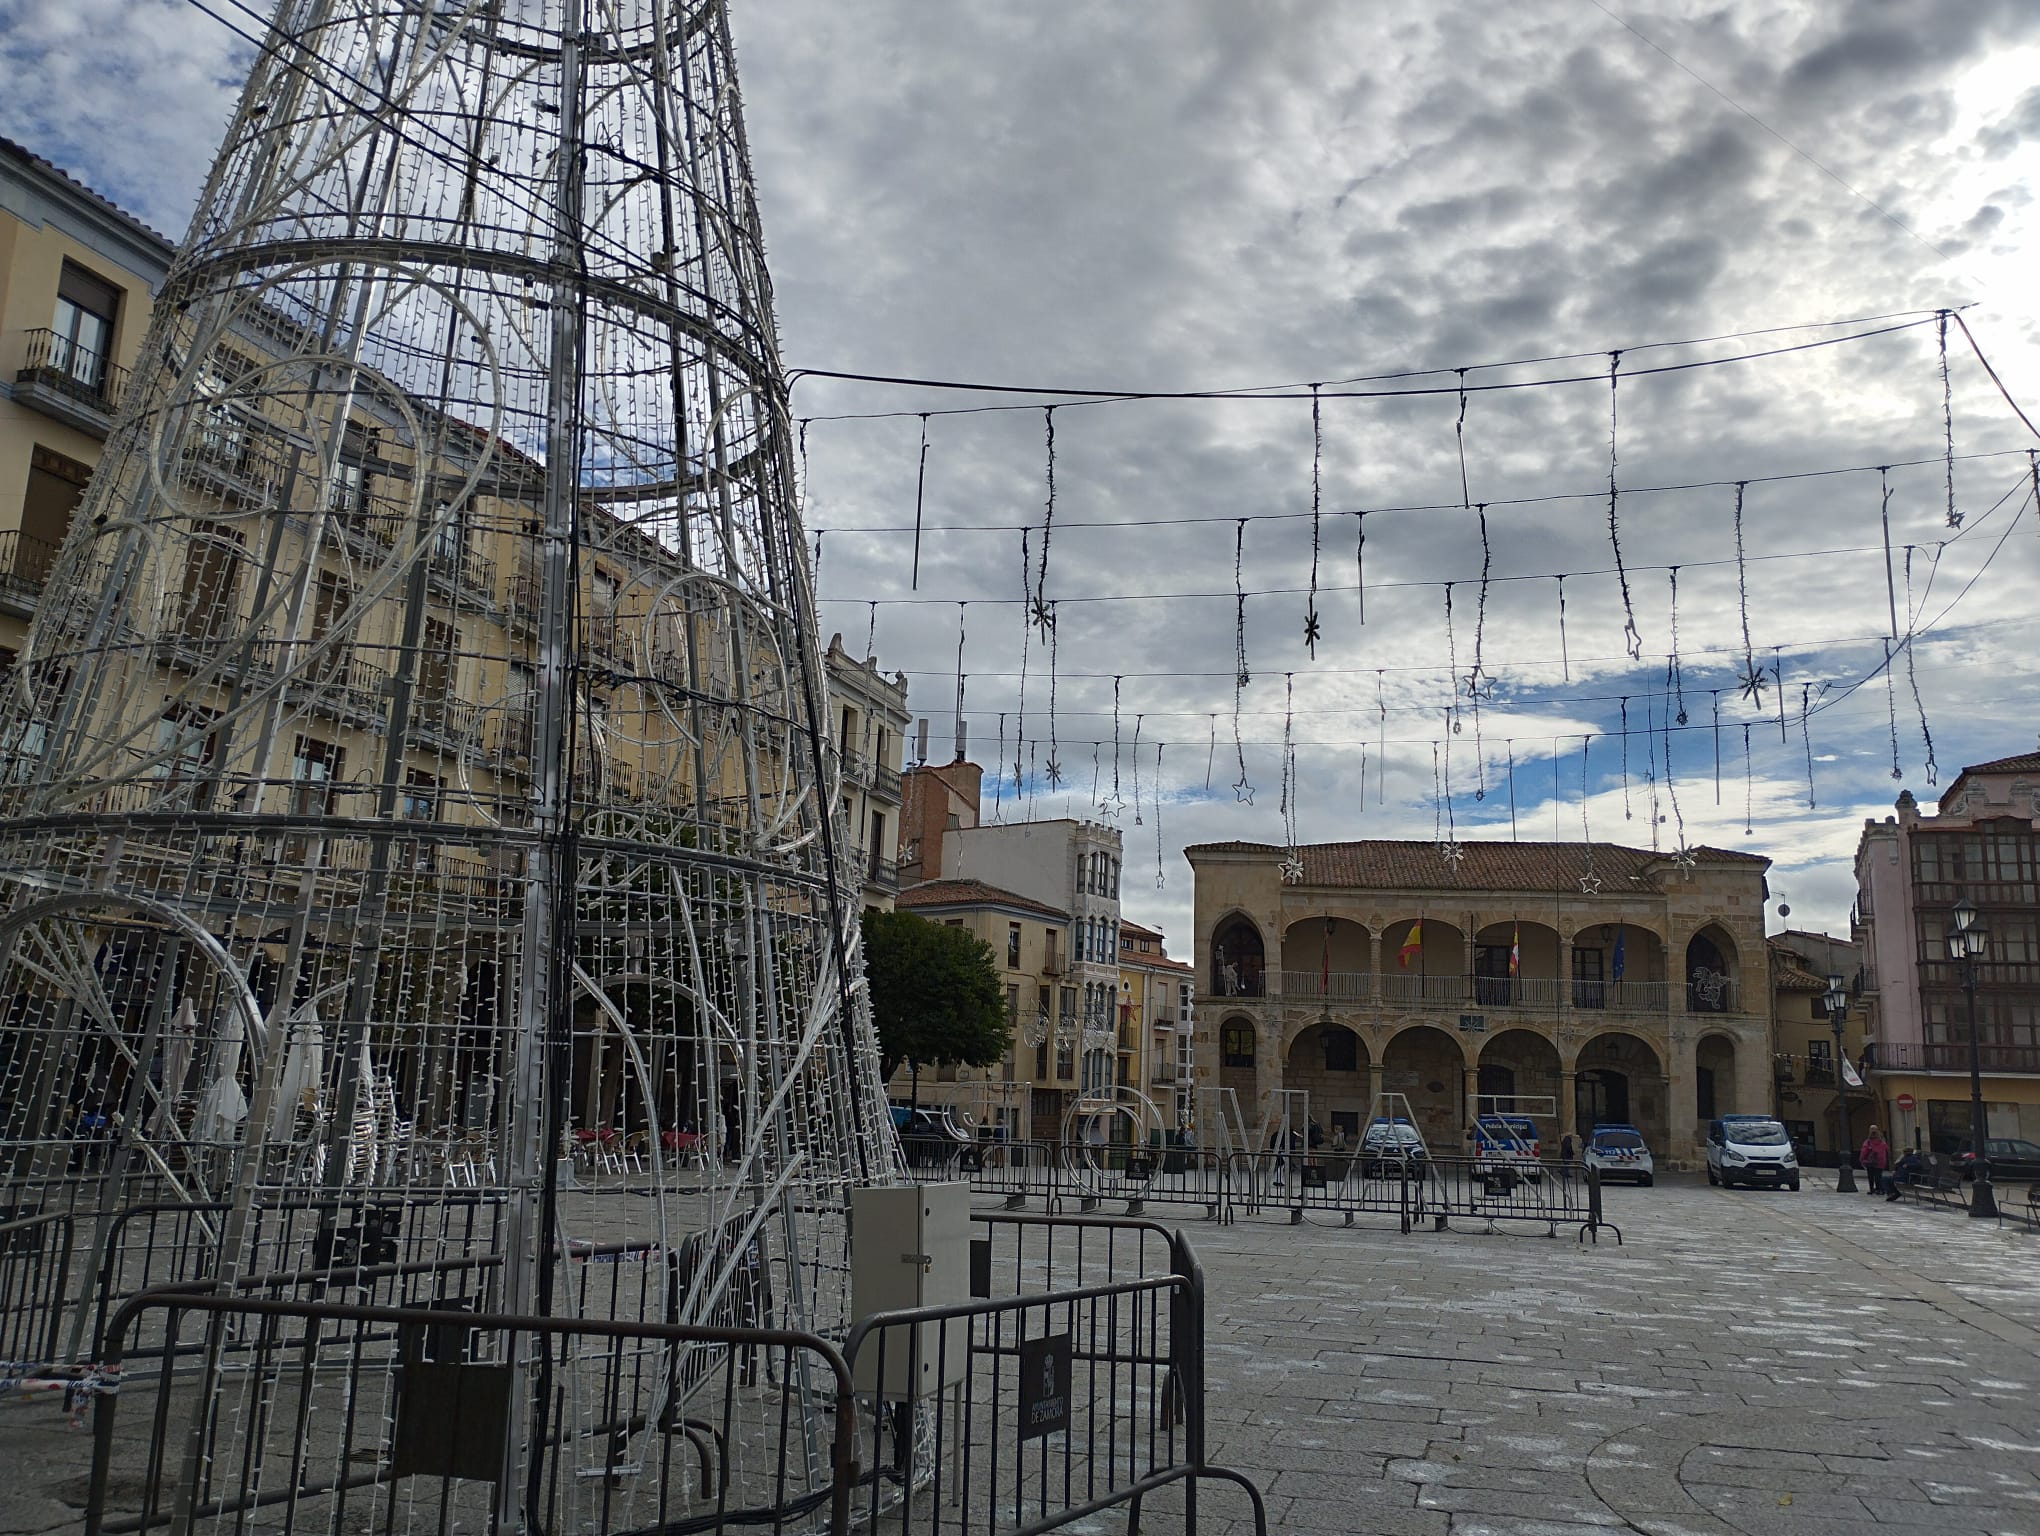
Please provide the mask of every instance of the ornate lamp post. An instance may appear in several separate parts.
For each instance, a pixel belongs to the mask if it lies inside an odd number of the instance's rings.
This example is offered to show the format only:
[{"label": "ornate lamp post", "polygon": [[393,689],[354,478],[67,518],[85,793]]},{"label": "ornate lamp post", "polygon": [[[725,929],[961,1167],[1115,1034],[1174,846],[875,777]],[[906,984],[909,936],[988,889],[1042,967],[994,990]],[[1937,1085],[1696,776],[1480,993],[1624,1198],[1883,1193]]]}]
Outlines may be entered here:
[{"label": "ornate lamp post", "polygon": [[1844,977],[1839,974],[1829,974],[1824,1000],[1834,1034],[1835,1082],[1837,1114],[1838,1193],[1857,1193],[1857,1187],[1851,1162],[1851,1136],[1845,1079],[1842,1069],[1845,1051],[1843,1033],[1849,1000]]},{"label": "ornate lamp post", "polygon": [[1962,966],[1962,983],[1966,998],[1971,1096],[1971,1127],[1974,1181],[1970,1211],[1972,1217],[1993,1219],[1999,1216],[1987,1158],[1986,1117],[1981,1088],[1977,1006],[1977,962],[1987,946],[1987,931],[1978,924],[1978,912],[1965,895],[1957,904],[1946,937],[1950,958]]}]

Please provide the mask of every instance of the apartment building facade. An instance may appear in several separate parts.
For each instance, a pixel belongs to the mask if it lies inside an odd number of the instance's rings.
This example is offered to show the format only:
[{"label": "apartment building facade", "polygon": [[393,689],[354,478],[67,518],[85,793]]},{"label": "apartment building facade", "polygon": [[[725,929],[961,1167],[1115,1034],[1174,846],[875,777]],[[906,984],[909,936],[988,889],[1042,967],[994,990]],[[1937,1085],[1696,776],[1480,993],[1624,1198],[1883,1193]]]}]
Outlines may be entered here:
[{"label": "apartment building facade", "polygon": [[829,716],[840,763],[840,801],[845,837],[845,855],[861,880],[863,905],[891,911],[900,885],[898,854],[902,831],[903,761],[910,718],[907,709],[907,682],[904,672],[885,677],[872,656],[859,660],[846,653],[840,633],[833,635],[822,659],[830,691]]},{"label": "apartment building facade", "polygon": [[1942,796],[1935,815],[1925,815],[1910,792],[1901,793],[1891,815],[1864,823],[1856,855],[1857,900],[1852,931],[1864,955],[1860,990],[1868,1011],[1870,1080],[1883,1120],[1899,1141],[1949,1153],[1968,1148],[1971,1130],[1969,997],[1962,963],[1950,959],[1946,936],[1958,904],[1966,900],[1986,936],[1984,953],[1976,962],[1976,1052],[1985,1103],[1987,1136],[2040,1141],[2040,753],[2025,753],[1965,767]]},{"label": "apartment building facade", "polygon": [[1411,1114],[1434,1151],[1461,1147],[1473,1113],[1509,1106],[1536,1117],[1547,1142],[1611,1121],[1637,1125],[1662,1163],[1689,1167],[1701,1158],[1705,1122],[1716,1114],[1771,1108],[1769,967],[1763,932],[1766,859],[1738,852],[1694,849],[1690,860],[1611,844],[1464,842],[1455,861],[1432,843],[1372,841],[1310,845],[1291,850],[1239,841],[1188,847],[1195,880],[1196,1082],[1236,1099],[1248,1136],[1263,1135],[1282,1111],[1278,1091],[1302,1089],[1323,1132],[1357,1135],[1369,1113]]},{"label": "apartment building facade", "polygon": [[1192,1079],[1194,1002],[1194,968],[1187,962],[1168,957],[1162,932],[1124,919],[1119,928],[1119,960],[1121,979],[1119,1038],[1121,1084],[1136,1086],[1153,1102],[1167,1132],[1194,1126],[1194,1088]]},{"label": "apartment building facade", "polygon": [[0,660],[11,665],[125,393],[173,249],[169,240],[19,144],[0,138]]},{"label": "apartment building facade", "polygon": [[[899,892],[897,907],[927,920],[968,930],[991,948],[1003,988],[1014,1043],[1004,1061],[990,1067],[944,1066],[921,1073],[921,1101],[952,1107],[961,1126],[995,1128],[1012,1140],[1059,1138],[1067,1111],[1078,1095],[1080,1036],[1067,980],[1069,914],[1056,906],[973,879],[925,881]],[[897,1073],[890,1088],[897,1099],[905,1081]]]}]

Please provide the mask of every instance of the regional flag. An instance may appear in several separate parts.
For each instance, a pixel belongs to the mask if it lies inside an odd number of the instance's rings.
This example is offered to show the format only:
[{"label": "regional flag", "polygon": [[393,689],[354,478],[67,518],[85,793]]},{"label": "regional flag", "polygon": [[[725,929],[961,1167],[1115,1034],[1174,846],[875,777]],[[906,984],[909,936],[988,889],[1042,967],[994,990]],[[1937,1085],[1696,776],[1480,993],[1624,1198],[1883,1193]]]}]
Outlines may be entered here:
[{"label": "regional flag", "polygon": [[1399,966],[1403,969],[1408,969],[1413,958],[1420,956],[1422,946],[1421,919],[1412,924],[1408,934],[1399,951]]},{"label": "regional flag", "polygon": [[1509,974],[1511,978],[1515,978],[1519,975],[1520,967],[1520,924],[1512,926],[1512,941],[1509,957]]}]

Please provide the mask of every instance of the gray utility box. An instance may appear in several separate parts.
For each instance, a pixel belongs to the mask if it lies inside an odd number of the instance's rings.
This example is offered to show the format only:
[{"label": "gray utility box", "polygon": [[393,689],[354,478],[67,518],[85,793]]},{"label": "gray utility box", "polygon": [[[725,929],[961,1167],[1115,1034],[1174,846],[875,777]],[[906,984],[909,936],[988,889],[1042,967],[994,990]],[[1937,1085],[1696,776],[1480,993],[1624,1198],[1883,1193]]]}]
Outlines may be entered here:
[{"label": "gray utility box", "polygon": [[[969,1299],[969,1186],[961,1181],[934,1185],[856,1188],[851,1191],[852,1237],[852,1311],[857,1322],[876,1313],[966,1303]],[[856,1389],[891,1399],[924,1397],[963,1380],[967,1366],[968,1319],[961,1317],[890,1328],[863,1341],[854,1365]]]}]

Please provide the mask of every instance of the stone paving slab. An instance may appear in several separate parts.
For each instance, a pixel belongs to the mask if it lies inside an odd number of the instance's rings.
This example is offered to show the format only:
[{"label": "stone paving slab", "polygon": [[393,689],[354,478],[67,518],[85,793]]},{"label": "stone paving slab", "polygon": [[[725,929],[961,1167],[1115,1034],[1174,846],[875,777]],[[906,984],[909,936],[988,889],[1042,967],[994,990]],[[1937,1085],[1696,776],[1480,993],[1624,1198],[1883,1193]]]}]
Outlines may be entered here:
[{"label": "stone paving slab", "polygon": [[[1651,1189],[1609,1191],[1609,1216],[1624,1228],[1624,1245],[1466,1232],[1402,1234],[1310,1226],[1190,1224],[1208,1278],[1212,1455],[1260,1474],[1275,1530],[1521,1536],[1625,1530],[1668,1536],[1824,1536],[1831,1533],[2040,1536],[2040,1237],[1830,1190],[1724,1191],[1674,1177]],[[1290,1476],[1288,1455],[1345,1451],[1360,1482],[1337,1518]],[[1200,1528],[1230,1534],[1250,1527],[1223,1517]]]}]

